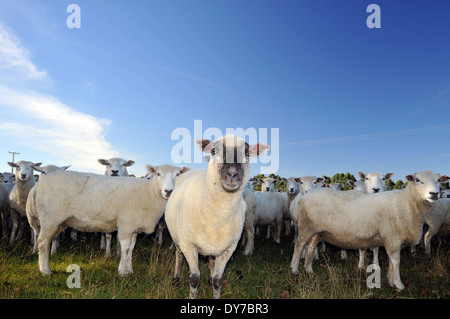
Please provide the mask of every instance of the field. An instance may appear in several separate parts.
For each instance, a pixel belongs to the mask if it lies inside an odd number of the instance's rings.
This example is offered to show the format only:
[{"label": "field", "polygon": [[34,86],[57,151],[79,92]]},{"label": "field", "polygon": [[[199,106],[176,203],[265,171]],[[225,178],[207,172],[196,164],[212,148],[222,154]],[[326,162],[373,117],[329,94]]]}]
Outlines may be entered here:
[{"label": "field", "polygon": [[[388,286],[386,277],[388,260],[384,250],[380,247],[381,288],[367,288],[366,279],[371,273],[359,272],[357,268],[358,251],[348,251],[349,257],[346,261],[340,260],[340,250],[328,244],[326,253],[320,253],[320,259],[313,264],[315,275],[307,275],[301,267],[299,276],[291,275],[289,267],[293,250],[293,233],[289,236],[282,235],[282,241],[279,246],[261,234],[255,238],[255,253],[247,257],[242,255],[243,248],[239,246],[228,264],[224,275],[223,298],[238,299],[268,299],[307,298],[330,299],[338,298],[361,299],[389,299],[393,298],[406,299],[424,298],[429,299],[450,299],[450,281],[449,276],[450,252],[448,239],[435,239],[432,243],[432,258],[427,258],[420,247],[416,256],[412,256],[408,249],[403,249],[401,257],[401,278],[407,288],[402,293]],[[73,242],[67,236],[63,239],[56,255],[51,256],[50,260],[53,276],[43,277],[38,270],[37,255],[32,254],[28,236],[10,247],[5,239],[0,242],[0,299],[18,298],[23,299],[139,299],[143,298],[182,299],[187,298],[189,289],[187,266],[184,262],[181,284],[177,287],[172,286],[172,275],[174,264],[174,251],[171,247],[169,234],[165,232],[163,245],[159,248],[153,236],[139,236],[133,256],[133,264],[134,274],[126,277],[120,277],[117,273],[119,258],[115,255],[107,259],[99,248],[100,239],[91,235],[86,239]],[[201,263],[201,281],[198,298],[212,298],[212,289],[208,282],[209,273],[206,258]],[[81,271],[81,288],[68,288],[66,282],[70,274],[65,271],[70,264],[80,265]],[[372,257],[369,251],[366,258],[370,262]]]}]

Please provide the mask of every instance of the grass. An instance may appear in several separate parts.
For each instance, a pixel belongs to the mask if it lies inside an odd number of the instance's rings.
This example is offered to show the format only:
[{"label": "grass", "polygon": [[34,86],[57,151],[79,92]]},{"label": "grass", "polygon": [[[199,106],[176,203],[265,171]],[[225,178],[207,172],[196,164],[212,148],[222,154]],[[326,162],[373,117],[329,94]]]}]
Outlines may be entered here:
[{"label": "grass", "polygon": [[[225,271],[221,298],[240,299],[275,299],[304,298],[331,299],[337,298],[354,299],[389,299],[393,298],[406,299],[450,299],[450,282],[449,278],[450,252],[448,239],[434,240],[432,244],[432,258],[426,257],[419,247],[417,255],[413,257],[407,249],[402,250],[401,259],[401,278],[407,288],[402,293],[388,286],[386,277],[388,262],[386,254],[380,248],[381,288],[368,289],[366,282],[368,273],[357,271],[358,251],[348,251],[349,258],[341,261],[340,250],[328,244],[326,253],[320,253],[320,259],[313,262],[314,275],[307,275],[301,266],[299,276],[291,275],[289,267],[293,251],[292,236],[282,236],[282,243],[278,245],[260,235],[255,238],[255,253],[247,257],[242,255],[243,249],[239,246],[229,262]],[[188,268],[184,262],[181,284],[175,288],[172,284],[172,276],[175,258],[168,233],[164,233],[164,244],[160,248],[152,237],[139,236],[133,255],[133,275],[122,277],[117,274],[119,260],[117,256],[105,259],[104,252],[99,249],[99,237],[89,236],[86,240],[73,242],[67,237],[63,239],[57,253],[50,258],[50,264],[54,274],[50,277],[42,276],[38,270],[37,255],[31,253],[32,249],[28,237],[10,247],[5,240],[0,241],[0,299],[142,299],[185,299],[189,293]],[[198,298],[212,298],[212,289],[208,281],[209,273],[207,259],[202,257],[200,264],[201,282],[198,292]],[[66,270],[70,264],[78,264],[81,269],[81,288],[68,288],[66,282],[69,275]],[[371,253],[366,259],[371,260]]]}]

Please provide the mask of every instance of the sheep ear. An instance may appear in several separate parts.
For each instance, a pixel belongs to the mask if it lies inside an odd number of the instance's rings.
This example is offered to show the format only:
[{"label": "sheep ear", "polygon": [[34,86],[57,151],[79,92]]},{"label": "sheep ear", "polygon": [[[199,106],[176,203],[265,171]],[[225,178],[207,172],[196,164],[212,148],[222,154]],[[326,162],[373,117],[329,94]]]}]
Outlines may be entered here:
[{"label": "sheep ear", "polygon": [[103,165],[105,165],[105,166],[109,164],[107,160],[105,159],[98,159],[98,162]]},{"label": "sheep ear", "polygon": [[321,177],[318,177],[316,180],[317,183],[323,182],[325,179]]},{"label": "sheep ear", "polygon": [[186,172],[191,169],[188,167],[182,167],[180,171],[180,175],[181,174]]},{"label": "sheep ear", "polygon": [[69,165],[67,166],[60,167],[64,170],[67,170],[71,165]]},{"label": "sheep ear", "polygon": [[281,178],[283,182],[287,183],[289,181],[287,179],[283,177],[284,178]]},{"label": "sheep ear", "polygon": [[41,173],[44,173],[44,170],[41,168],[37,166],[33,165],[31,165],[33,169]]},{"label": "sheep ear", "polygon": [[301,178],[294,178],[294,180],[298,183],[302,182],[301,181]]},{"label": "sheep ear", "polygon": [[254,157],[258,156],[263,155],[270,149],[270,146],[268,144],[262,143],[256,143],[258,144],[251,145],[249,148],[249,156],[253,156]]},{"label": "sheep ear", "polygon": [[395,173],[388,173],[384,175],[383,180],[387,180],[391,179],[394,174]]},{"label": "sheep ear", "polygon": [[7,162],[9,166],[17,168],[20,168],[18,167],[20,166],[15,163],[11,162]]},{"label": "sheep ear", "polygon": [[152,165],[148,164],[145,166],[147,171],[154,174],[156,173],[156,171],[154,167]]},{"label": "sheep ear", "polygon": [[130,160],[126,162],[125,165],[127,167],[131,166],[135,164],[135,161],[131,160]]},{"label": "sheep ear", "polygon": [[415,179],[414,175],[407,175],[406,177],[407,181],[412,182],[416,181],[415,180]]},{"label": "sheep ear", "polygon": [[447,175],[443,175],[445,176],[442,176],[439,178],[439,182],[442,183],[447,181],[450,180],[450,176],[449,178]]},{"label": "sheep ear", "polygon": [[365,179],[365,174],[363,172],[359,171],[358,170],[358,175],[359,175],[361,179]]},{"label": "sheep ear", "polygon": [[34,167],[39,166],[40,166],[43,164],[40,162],[33,164]]},{"label": "sheep ear", "polygon": [[351,186],[355,186],[355,182],[351,180],[348,180],[348,182]]},{"label": "sheep ear", "polygon": [[211,149],[213,148],[212,143],[210,140],[206,139],[197,139],[194,141],[198,148],[203,152],[210,153]]}]

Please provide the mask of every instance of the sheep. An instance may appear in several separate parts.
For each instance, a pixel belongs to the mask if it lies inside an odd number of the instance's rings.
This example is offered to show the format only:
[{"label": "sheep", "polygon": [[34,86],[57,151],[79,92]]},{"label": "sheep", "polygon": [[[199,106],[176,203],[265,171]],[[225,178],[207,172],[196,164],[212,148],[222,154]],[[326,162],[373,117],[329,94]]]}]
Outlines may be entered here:
[{"label": "sheep", "polygon": [[425,253],[430,256],[431,250],[430,246],[431,240],[434,235],[450,235],[450,198],[441,198],[433,206],[428,214],[425,219],[425,223],[428,225],[428,229],[424,236]]},{"label": "sheep", "polygon": [[322,184],[325,180],[323,177],[309,176],[305,176],[300,178],[300,193],[305,194],[316,188],[321,188]]},{"label": "sheep", "polygon": [[290,207],[292,202],[295,198],[300,192],[300,178],[291,177],[287,178],[289,179],[283,178],[283,180],[286,184],[287,198],[288,198],[287,203],[287,207],[288,217],[284,215],[283,214],[283,219],[285,219],[286,232],[286,236],[290,234],[290,225],[292,218]]},{"label": "sheep", "polygon": [[0,183],[5,190],[7,191],[6,201],[3,205],[0,205],[2,208],[0,211],[1,216],[2,228],[2,238],[6,238],[7,237],[8,229],[8,218],[10,214],[9,194],[14,186],[14,174],[6,172],[2,172],[4,173],[0,173]]},{"label": "sheep", "polygon": [[[32,165],[33,169],[41,173],[41,176],[44,175],[59,171],[67,170],[71,165],[65,166],[60,167],[55,165],[40,166],[36,166]],[[59,238],[57,235],[52,241],[52,243],[51,254],[55,254],[59,245]],[[33,248],[33,253],[36,253],[38,248],[37,245],[37,234],[32,230],[32,236],[31,236]]]},{"label": "sheep", "polygon": [[450,198],[450,189],[442,189],[441,192],[441,197],[444,198]]},{"label": "sheep", "polygon": [[[356,183],[357,188],[361,190],[365,194],[371,194],[386,191],[386,181],[392,178],[395,173],[388,173],[384,175],[380,173],[371,173],[365,174],[361,171],[359,171],[358,174],[363,181],[356,182],[350,181],[349,182],[353,187]],[[365,249],[359,249],[359,257],[358,268],[362,271],[365,267]],[[378,255],[379,251],[379,247],[372,247],[371,249],[373,253],[373,264],[379,265]],[[346,260],[347,256],[345,248],[341,252],[341,258]]]},{"label": "sheep", "polygon": [[242,235],[242,246],[245,242],[245,247],[243,253],[243,255],[247,256],[252,254],[254,249],[254,241],[255,227],[258,220],[260,212],[259,203],[258,199],[256,198],[256,194],[252,191],[246,186],[243,192],[243,197],[246,204],[245,218],[244,231]]},{"label": "sheep", "polygon": [[[278,179],[271,178],[257,179],[261,184],[261,193],[257,193],[257,199],[260,201],[259,206],[260,211],[257,223],[258,226],[267,226],[267,233],[266,238],[269,239],[271,231],[272,232],[275,242],[280,243],[281,228],[285,210],[288,215],[287,203],[287,196],[286,198],[280,193],[275,193],[275,185],[278,181]],[[272,194],[267,194],[269,192]]]},{"label": "sheep", "polygon": [[14,175],[13,173],[3,172],[4,173],[0,173],[0,183],[14,184]]},{"label": "sheep", "polygon": [[[127,169],[127,167],[132,166],[136,161],[129,160],[127,161],[121,158],[114,157],[109,159],[98,159],[99,163],[106,166],[105,174],[106,176],[127,177],[129,176]],[[105,250],[105,257],[109,257],[111,254],[111,248],[112,234],[110,233],[103,234],[102,233],[101,237],[100,249]]]},{"label": "sheep", "polygon": [[351,249],[363,249],[376,246],[384,246],[389,258],[388,283],[400,290],[404,290],[404,286],[400,278],[400,251],[403,245],[417,244],[421,238],[423,224],[426,216],[434,203],[438,201],[439,183],[450,179],[446,176],[440,176],[429,170],[420,172],[405,176],[409,183],[406,189],[393,192],[385,192],[361,195],[353,192],[336,192],[325,189],[318,190],[296,199],[298,209],[297,213],[299,229],[299,236],[296,242],[290,267],[293,274],[298,274],[300,254],[305,246],[308,245],[308,250],[305,262],[305,268],[308,273],[313,273],[312,264],[312,257],[313,251],[321,237],[328,242],[339,247]]},{"label": "sheep", "polygon": [[173,190],[175,181],[181,173],[187,172],[188,168],[169,165],[156,166],[146,165],[146,169],[155,173],[156,177],[151,180],[130,178],[125,179],[89,173],[82,173],[70,171],[61,171],[42,176],[40,181],[30,192],[27,203],[26,211],[28,220],[32,228],[38,235],[37,241],[39,253],[39,269],[43,275],[52,275],[49,263],[49,246],[52,239],[67,227],[86,232],[109,232],[118,231],[118,237],[121,248],[121,256],[118,271],[119,275],[133,274],[132,261],[132,254],[137,234],[141,232],[151,234],[163,214],[168,198]]},{"label": "sheep", "polygon": [[209,256],[211,273],[210,277],[213,288],[213,298],[219,298],[222,285],[222,277],[227,263],[234,251],[241,236],[244,224],[246,204],[243,198],[244,185],[248,182],[250,168],[249,157],[263,155],[269,149],[268,145],[260,143],[249,146],[244,140],[233,135],[228,134],[212,142],[207,139],[196,139],[195,144],[205,153],[210,153],[211,157],[207,169],[201,169],[190,172],[178,180],[177,185],[166,206],[165,217],[166,224],[176,248],[176,260],[173,280],[176,285],[180,279],[183,256],[187,261],[190,272],[189,282],[190,286],[189,297],[193,299],[197,298],[197,289],[200,282],[200,271],[198,265],[198,254]]},{"label": "sheep", "polygon": [[281,193],[273,192],[262,192],[258,193],[254,193],[259,203],[259,214],[258,219],[256,225],[260,227],[265,226],[269,226],[266,238],[269,239],[270,237],[270,233],[272,232],[274,240],[278,245],[280,243],[281,227],[283,219],[283,215],[285,207],[285,201],[287,201],[287,197],[286,200]]},{"label": "sheep", "polygon": [[[8,165],[16,169],[15,176],[15,183],[9,195],[9,202],[11,210],[12,226],[11,234],[9,243],[13,244],[15,240],[21,238],[26,224],[26,203],[28,194],[35,184],[35,181],[33,173],[34,171],[33,167],[37,167],[43,164],[41,163],[35,163],[27,161],[20,161],[16,163],[8,162]],[[20,223],[19,231],[16,238],[16,233]]]},{"label": "sheep", "polygon": [[298,226],[297,228],[298,223],[297,216],[295,216],[294,211],[296,210],[295,205],[296,201],[295,200],[296,198],[305,194],[317,188],[321,188],[322,183],[326,180],[322,177],[310,176],[299,177],[300,191],[296,196],[289,206],[289,212],[294,224],[295,234],[293,242],[295,243],[297,239],[298,235]]}]

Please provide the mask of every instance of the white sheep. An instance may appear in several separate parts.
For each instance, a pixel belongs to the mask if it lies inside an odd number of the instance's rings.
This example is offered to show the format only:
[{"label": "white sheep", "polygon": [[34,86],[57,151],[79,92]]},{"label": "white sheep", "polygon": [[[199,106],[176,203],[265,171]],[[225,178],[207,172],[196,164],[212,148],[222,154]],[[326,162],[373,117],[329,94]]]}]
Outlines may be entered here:
[{"label": "white sheep", "polygon": [[[295,243],[297,239],[298,235],[298,220],[296,214],[295,216],[296,207],[295,207],[297,202],[296,199],[301,196],[317,188],[321,188],[322,184],[326,179],[322,177],[312,176],[299,177],[300,191],[296,196],[289,206],[289,212],[294,224],[295,234],[293,242]],[[317,258],[317,253],[316,256]]]},{"label": "white sheep", "polygon": [[441,192],[441,197],[444,198],[450,198],[450,189],[442,189]]},{"label": "white sheep", "polygon": [[[41,165],[41,163],[35,163],[27,161],[20,161],[16,163],[8,162],[8,165],[16,169],[15,176],[15,183],[9,195],[9,199],[12,224],[11,234],[9,243],[13,244],[16,239],[20,239],[22,237],[24,229],[26,225],[26,207],[27,197],[30,191],[35,184],[35,181],[33,173],[34,171],[33,167],[37,167]],[[21,224],[16,238],[17,229],[19,226],[19,222]]]},{"label": "white sheep", "polygon": [[405,176],[409,183],[406,189],[393,192],[386,192],[362,195],[352,192],[337,192],[325,189],[321,189],[310,193],[297,199],[299,233],[290,267],[292,272],[297,275],[301,251],[308,245],[305,268],[308,273],[312,273],[312,257],[314,249],[321,237],[328,242],[339,247],[350,249],[364,249],[376,246],[384,246],[389,259],[388,283],[400,290],[404,289],[399,270],[400,262],[400,251],[403,245],[417,244],[421,238],[423,225],[425,218],[433,204],[437,202],[439,193],[439,183],[448,180],[447,176],[441,177],[429,170]]},{"label": "white sheep", "polygon": [[431,240],[434,235],[438,235],[442,236],[450,234],[450,198],[441,198],[434,204],[429,213],[425,218],[425,222],[428,226],[428,229],[424,236],[425,253],[429,255],[431,254]]},{"label": "white sheep", "polygon": [[118,231],[118,237],[121,248],[121,257],[118,271],[120,275],[133,274],[132,263],[132,253],[136,240],[137,234],[143,232],[149,234],[153,232],[164,211],[169,196],[179,175],[189,169],[169,165],[155,166],[147,165],[146,170],[155,172],[156,177],[151,180],[132,178],[119,178],[101,175],[68,171],[62,171],[42,176],[39,182],[31,191],[29,195],[26,209],[28,220],[34,231],[39,235],[37,240],[39,252],[39,268],[43,275],[51,275],[49,260],[49,246],[52,239],[67,227],[73,228],[85,232],[109,232]]},{"label": "white sheep", "polygon": [[[41,173],[41,176],[49,174],[54,172],[67,170],[71,165],[65,166],[60,167],[55,165],[40,166],[36,166],[32,165],[33,169]],[[32,242],[33,248],[33,253],[36,253],[38,248],[37,245],[37,235],[32,228],[31,244]],[[51,254],[55,254],[59,245],[59,236],[57,236],[52,240],[51,253]]]},{"label": "white sheep", "polygon": [[242,245],[246,244],[242,255],[252,255],[254,248],[254,242],[255,228],[260,215],[259,202],[257,198],[256,199],[256,194],[252,191],[246,186],[243,192],[243,197],[246,204],[244,231],[242,234]]},{"label": "white sheep", "polygon": [[[353,186],[357,186],[353,189],[355,190],[360,188],[363,194],[371,194],[386,191],[386,181],[392,178],[395,173],[388,173],[384,175],[376,172],[372,173],[365,174],[359,170],[358,174],[363,181],[354,182],[349,180],[349,183]],[[365,267],[365,249],[359,249],[359,257],[358,268],[362,271]],[[372,247],[371,249],[373,253],[373,264],[379,265],[378,252],[379,254],[379,247]],[[341,252],[341,258],[346,260],[347,256],[345,248]]]},{"label": "white sheep", "polygon": [[257,226],[262,227],[267,225],[267,232],[266,239],[270,239],[270,235],[272,232],[275,243],[280,243],[281,230],[284,214],[289,214],[287,206],[287,197],[281,193],[275,192],[275,184],[278,183],[278,179],[270,178],[269,177],[257,180],[261,183],[261,193],[255,193],[259,202],[259,211],[260,209],[259,217],[257,221]]},{"label": "white sheep", "polygon": [[[115,157],[108,159],[98,159],[99,163],[106,166],[105,174],[106,176],[127,177],[129,176],[127,168],[133,165],[136,161],[129,160],[127,161],[121,158]],[[111,254],[111,249],[112,233],[102,233],[101,238],[100,249],[105,250],[105,257],[109,257]],[[76,239],[76,235],[72,233],[72,239]]]},{"label": "white sheep", "polygon": [[243,198],[243,192],[245,185],[248,181],[250,168],[249,157],[263,155],[270,147],[262,143],[249,146],[244,140],[232,135],[227,135],[212,142],[206,139],[199,139],[194,142],[204,153],[210,153],[211,157],[206,170],[196,170],[188,173],[177,182],[177,186],[167,204],[165,214],[166,223],[176,248],[176,258],[174,276],[174,283],[179,282],[183,257],[187,260],[190,272],[190,298],[196,298],[198,286],[200,282],[200,272],[198,264],[198,253],[210,257],[210,276],[213,288],[213,298],[219,298],[222,285],[222,277],[227,263],[234,251],[242,233],[245,217],[246,204]]},{"label": "white sheep", "polygon": [[310,176],[305,176],[300,178],[300,191],[303,195],[309,192],[314,189],[322,187],[322,183],[326,180],[322,177]]},{"label": "white sheep", "polygon": [[8,233],[8,217],[10,216],[10,212],[9,195],[11,191],[14,186],[14,174],[6,172],[2,172],[4,173],[0,173],[0,183],[2,186],[7,192],[6,201],[3,205],[1,210],[0,211],[2,226],[2,238],[6,238]]}]

